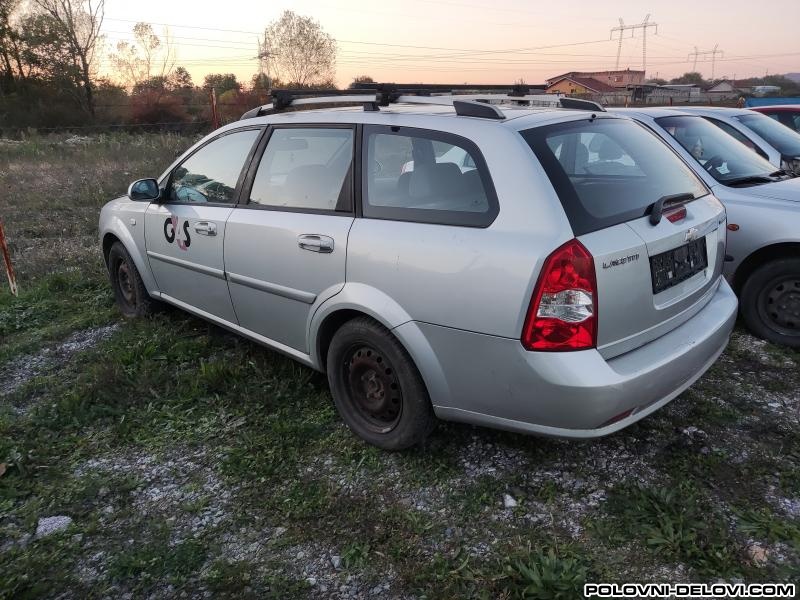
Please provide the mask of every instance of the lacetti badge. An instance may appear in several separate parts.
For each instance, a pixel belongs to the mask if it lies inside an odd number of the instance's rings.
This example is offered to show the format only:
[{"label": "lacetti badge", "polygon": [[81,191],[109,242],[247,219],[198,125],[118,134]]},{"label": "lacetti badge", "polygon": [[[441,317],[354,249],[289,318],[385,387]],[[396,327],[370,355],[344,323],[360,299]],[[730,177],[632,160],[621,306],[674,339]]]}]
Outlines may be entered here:
[{"label": "lacetti badge", "polygon": [[603,269],[606,269],[623,265],[635,261],[639,261],[639,253],[631,255],[612,259],[607,262],[604,261],[602,265]]},{"label": "lacetti badge", "polygon": [[179,248],[184,251],[188,250],[188,249],[191,244],[191,238],[189,232],[189,222],[184,220],[182,228],[179,225],[178,216],[172,215],[164,221],[164,234],[167,242],[171,244],[176,241]]},{"label": "lacetti badge", "polygon": [[697,228],[693,227],[691,228],[685,232],[685,241],[690,242],[688,241],[693,241],[698,238],[699,231]]}]

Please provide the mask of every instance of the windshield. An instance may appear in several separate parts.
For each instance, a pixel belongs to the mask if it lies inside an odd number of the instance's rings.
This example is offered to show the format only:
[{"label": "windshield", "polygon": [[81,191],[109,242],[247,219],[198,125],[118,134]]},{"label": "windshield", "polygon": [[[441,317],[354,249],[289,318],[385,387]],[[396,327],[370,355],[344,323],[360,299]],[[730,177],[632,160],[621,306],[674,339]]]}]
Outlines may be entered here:
[{"label": "windshield", "polygon": [[535,128],[521,132],[544,168],[565,209],[575,235],[580,235],[644,216],[651,205],[664,196],[687,193],[695,199],[708,193],[702,183],[686,164],[658,136],[630,119],[592,118]]},{"label": "windshield", "polygon": [[671,116],[654,119],[657,123],[681,144],[704,168],[714,179],[723,184],[751,177],[763,176],[768,179],[775,170],[775,167],[732,137],[702,117],[694,116]]},{"label": "windshield", "polygon": [[795,157],[800,156],[800,135],[787,127],[765,115],[753,112],[753,114],[735,116],[734,118],[740,122],[760,136],[785,156]]}]

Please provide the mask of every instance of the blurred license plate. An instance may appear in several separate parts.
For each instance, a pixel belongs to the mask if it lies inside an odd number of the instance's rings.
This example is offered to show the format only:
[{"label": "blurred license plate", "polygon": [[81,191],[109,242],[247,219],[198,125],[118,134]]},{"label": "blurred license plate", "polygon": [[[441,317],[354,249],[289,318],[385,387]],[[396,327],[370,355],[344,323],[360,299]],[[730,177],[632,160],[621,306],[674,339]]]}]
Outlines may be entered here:
[{"label": "blurred license plate", "polygon": [[657,294],[678,284],[688,279],[707,268],[708,264],[705,236],[687,244],[660,254],[650,257],[651,272],[653,293]]}]

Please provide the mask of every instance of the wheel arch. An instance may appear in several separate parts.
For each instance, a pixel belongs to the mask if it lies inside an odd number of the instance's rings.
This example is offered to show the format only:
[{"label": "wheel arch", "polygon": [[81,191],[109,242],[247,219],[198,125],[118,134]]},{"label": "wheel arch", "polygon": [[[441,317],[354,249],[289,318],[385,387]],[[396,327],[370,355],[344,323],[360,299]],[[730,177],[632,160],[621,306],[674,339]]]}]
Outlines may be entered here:
[{"label": "wheel arch", "polygon": [[118,217],[114,216],[110,219],[101,219],[102,228],[100,237],[104,263],[108,268],[108,256],[111,248],[116,241],[120,242],[131,257],[141,277],[147,291],[151,294],[157,291],[156,281],[149,267],[149,263],[131,233]]},{"label": "wheel arch", "polygon": [[737,295],[739,295],[745,282],[756,269],[765,263],[782,258],[800,257],[800,242],[781,242],[762,247],[756,250],[746,257],[735,271],[732,280],[732,286]]},{"label": "wheel arch", "polygon": [[310,330],[309,345],[313,367],[326,373],[327,352],[334,335],[339,328],[351,319],[365,316],[371,318],[389,330],[409,355],[417,368],[426,386],[434,408],[449,396],[449,387],[439,360],[423,333],[407,312],[387,295],[372,287],[361,284],[346,284],[342,291],[325,302],[313,315]]}]

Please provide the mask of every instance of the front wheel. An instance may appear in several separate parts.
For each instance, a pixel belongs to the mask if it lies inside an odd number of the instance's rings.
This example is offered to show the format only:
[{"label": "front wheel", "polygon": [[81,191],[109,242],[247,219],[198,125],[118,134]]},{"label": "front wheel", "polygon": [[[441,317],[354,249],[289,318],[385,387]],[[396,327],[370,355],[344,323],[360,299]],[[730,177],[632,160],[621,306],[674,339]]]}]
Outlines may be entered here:
[{"label": "front wheel", "polygon": [[740,299],[742,316],[748,328],[756,335],[771,342],[795,348],[800,348],[800,258],[783,258],[766,263],[755,270],[743,285]]},{"label": "front wheel", "polygon": [[335,404],[343,420],[352,431],[371,444],[387,450],[400,450],[419,444],[427,438],[436,422],[425,385],[411,358],[399,342],[388,330],[369,318],[358,318],[347,322],[334,335],[327,356],[327,369],[329,382]]},{"label": "front wheel", "polygon": [[149,315],[156,309],[156,301],[150,297],[132,258],[121,242],[115,242],[110,249],[108,257],[108,270],[117,305],[121,313],[126,317],[131,318]]}]

